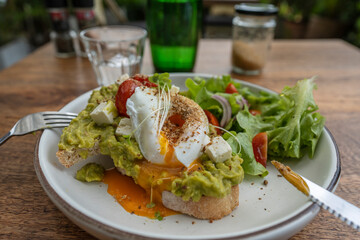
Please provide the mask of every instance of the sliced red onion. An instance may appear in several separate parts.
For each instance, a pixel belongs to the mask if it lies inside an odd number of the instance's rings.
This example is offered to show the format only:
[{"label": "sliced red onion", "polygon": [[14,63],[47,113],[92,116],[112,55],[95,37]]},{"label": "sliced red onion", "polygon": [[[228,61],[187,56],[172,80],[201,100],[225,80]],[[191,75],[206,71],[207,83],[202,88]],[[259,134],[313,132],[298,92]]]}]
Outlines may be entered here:
[{"label": "sliced red onion", "polygon": [[242,101],[238,99],[236,99],[236,103],[240,106],[240,109],[243,109],[244,108],[244,104],[243,101]]},{"label": "sliced red onion", "polygon": [[240,109],[244,109],[244,107],[245,105],[249,107],[248,101],[243,97],[241,97],[241,100],[237,99],[236,98],[236,102],[240,107]]},{"label": "sliced red onion", "polygon": [[212,98],[219,102],[221,105],[223,109],[223,114],[222,118],[220,122],[220,126],[222,127],[226,126],[228,122],[229,122],[231,118],[232,110],[230,104],[227,99],[221,96],[217,95],[213,95]]},{"label": "sliced red onion", "polygon": [[243,103],[245,105],[249,107],[249,104],[247,100],[243,97],[242,96],[241,100]]}]

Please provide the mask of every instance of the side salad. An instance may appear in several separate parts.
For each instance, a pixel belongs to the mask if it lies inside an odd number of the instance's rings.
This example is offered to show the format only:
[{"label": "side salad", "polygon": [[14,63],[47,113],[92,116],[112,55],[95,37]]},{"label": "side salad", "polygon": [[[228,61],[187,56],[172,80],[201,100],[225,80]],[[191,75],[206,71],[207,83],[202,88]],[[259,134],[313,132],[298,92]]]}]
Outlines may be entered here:
[{"label": "side salad", "polygon": [[[298,81],[294,87],[285,87],[279,95],[266,92],[253,92],[248,88],[242,86],[240,82],[232,80],[230,76],[223,76],[206,79],[197,77],[193,79],[188,78],[185,83],[188,91],[181,93],[192,99],[203,108],[215,130],[221,132],[232,148],[233,154],[239,154],[244,161],[242,165],[244,172],[250,175],[258,175],[265,176],[269,173],[266,169],[267,156],[279,160],[287,158],[299,159],[307,153],[311,159],[314,155],[315,149],[324,127],[325,119],[319,112],[313,97],[313,91],[316,87],[313,78]],[[170,85],[169,74],[164,73],[151,76],[149,81],[162,85]]]}]

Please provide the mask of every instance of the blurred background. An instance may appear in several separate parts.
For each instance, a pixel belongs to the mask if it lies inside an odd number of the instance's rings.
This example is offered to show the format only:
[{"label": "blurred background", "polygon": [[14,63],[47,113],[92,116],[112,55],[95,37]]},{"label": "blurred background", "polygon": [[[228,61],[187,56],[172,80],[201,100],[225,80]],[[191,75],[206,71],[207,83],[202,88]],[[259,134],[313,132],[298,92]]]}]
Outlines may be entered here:
[{"label": "blurred background", "polygon": [[[232,38],[232,19],[234,15],[234,5],[243,2],[258,2],[271,3],[279,7],[279,11],[275,39],[308,39],[331,38],[340,38],[360,48],[360,0],[261,0],[257,1],[215,0],[203,0],[203,15],[202,38]],[[0,70],[12,65],[39,47],[50,41],[49,37],[51,29],[50,17],[44,0],[0,0]],[[146,27],[145,19],[146,9],[146,0],[94,0],[94,9],[96,20],[98,25],[128,24]],[[74,9],[70,7],[70,27],[75,27]]]}]

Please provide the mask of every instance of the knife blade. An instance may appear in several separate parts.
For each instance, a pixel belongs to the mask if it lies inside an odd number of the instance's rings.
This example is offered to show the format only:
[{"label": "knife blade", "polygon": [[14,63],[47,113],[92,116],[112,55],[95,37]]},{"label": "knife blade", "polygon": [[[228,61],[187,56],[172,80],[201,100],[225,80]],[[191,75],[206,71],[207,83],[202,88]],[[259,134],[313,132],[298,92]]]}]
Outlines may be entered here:
[{"label": "knife blade", "polygon": [[288,167],[276,161],[270,161],[276,168],[284,177],[288,181],[300,191],[309,197],[310,200],[331,213],[335,216],[355,229],[360,231],[360,209],[354,205],[339,197],[334,194],[302,176],[294,172]]},{"label": "knife blade", "polygon": [[309,180],[301,176],[304,179],[310,190],[309,193],[310,200],[340,219],[355,229],[360,231],[360,209],[354,205],[339,197]]}]

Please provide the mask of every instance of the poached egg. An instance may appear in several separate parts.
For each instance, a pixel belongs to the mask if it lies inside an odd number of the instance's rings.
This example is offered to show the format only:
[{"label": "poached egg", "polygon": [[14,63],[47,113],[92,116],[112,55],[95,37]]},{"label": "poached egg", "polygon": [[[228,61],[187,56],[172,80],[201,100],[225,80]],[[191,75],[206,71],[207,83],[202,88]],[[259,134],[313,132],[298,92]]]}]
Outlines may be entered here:
[{"label": "poached egg", "polygon": [[132,128],[135,129],[135,138],[144,157],[146,159],[152,163],[169,166],[182,166],[189,167],[203,152],[204,147],[208,142],[209,123],[207,118],[200,106],[190,99],[170,91],[166,93],[154,88],[142,87],[137,87],[133,95],[126,102],[127,113],[130,117]]}]

